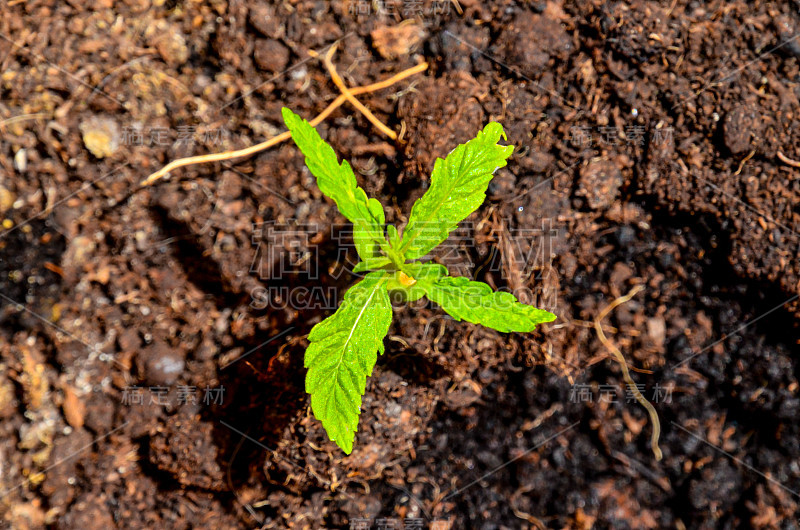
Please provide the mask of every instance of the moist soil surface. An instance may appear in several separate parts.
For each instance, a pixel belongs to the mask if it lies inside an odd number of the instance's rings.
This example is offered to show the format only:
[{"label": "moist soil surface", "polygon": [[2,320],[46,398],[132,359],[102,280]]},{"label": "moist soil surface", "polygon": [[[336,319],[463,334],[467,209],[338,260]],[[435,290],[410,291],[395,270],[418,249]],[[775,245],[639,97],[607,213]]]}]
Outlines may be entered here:
[{"label": "moist soil surface", "polygon": [[[120,2],[14,1],[3,5],[0,31],[0,526],[7,528],[393,528],[736,528],[797,528],[800,523],[800,330],[800,168],[800,50],[798,2],[713,1],[385,2],[127,0]],[[359,99],[402,138],[390,141],[352,107],[342,106],[318,130],[353,167],[367,192],[387,205],[387,221],[402,225],[413,202],[429,187],[432,164],[493,119],[503,124],[516,153],[496,175],[485,201],[435,258],[452,269],[554,312],[560,318],[530,334],[505,334],[448,318],[432,304],[398,305],[383,355],[367,385],[354,452],[345,457],[310,414],[302,359],[310,327],[330,314],[353,278],[349,229],[331,201],[322,196],[293,144],[285,143],[249,158],[181,169],[149,188],[139,188],[140,180],[175,158],[250,146],[282,131],[282,105],[310,119],[339,95],[321,61],[310,56],[339,40],[334,62],[350,87],[379,81],[425,60],[429,70]],[[602,330],[627,359],[634,379],[660,416],[663,459],[657,461],[649,444],[653,424],[625,385],[619,365],[592,325],[601,310],[639,285],[640,292],[608,313]]]}]

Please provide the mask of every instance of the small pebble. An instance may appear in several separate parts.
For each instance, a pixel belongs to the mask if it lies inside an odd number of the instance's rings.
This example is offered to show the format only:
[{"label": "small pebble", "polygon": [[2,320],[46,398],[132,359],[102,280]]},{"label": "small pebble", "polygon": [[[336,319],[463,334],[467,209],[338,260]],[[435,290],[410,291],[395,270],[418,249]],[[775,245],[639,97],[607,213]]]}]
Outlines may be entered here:
[{"label": "small pebble", "polygon": [[185,361],[181,353],[177,351],[165,343],[157,340],[151,347],[140,350],[137,355],[139,361],[143,369],[145,378],[148,383],[158,385],[171,385],[178,379],[185,369]]},{"label": "small pebble", "polygon": [[290,51],[280,42],[273,39],[258,39],[255,44],[254,55],[255,61],[259,68],[274,73],[282,71],[286,68],[290,59]]},{"label": "small pebble", "polygon": [[21,173],[25,172],[27,168],[27,154],[26,149],[22,148],[15,153],[14,159],[14,166],[17,171]]},{"label": "small pebble", "polygon": [[97,117],[92,117],[80,123],[80,128],[85,146],[95,157],[100,159],[112,156],[119,146],[120,134],[119,128],[116,122],[109,118]]},{"label": "small pebble", "polygon": [[163,60],[168,64],[174,67],[184,64],[188,59],[190,55],[190,51],[183,35],[174,28],[170,27],[165,34],[158,38],[155,44],[156,49]]},{"label": "small pebble", "polygon": [[16,199],[14,193],[2,186],[0,186],[0,215],[3,214],[14,206]]}]

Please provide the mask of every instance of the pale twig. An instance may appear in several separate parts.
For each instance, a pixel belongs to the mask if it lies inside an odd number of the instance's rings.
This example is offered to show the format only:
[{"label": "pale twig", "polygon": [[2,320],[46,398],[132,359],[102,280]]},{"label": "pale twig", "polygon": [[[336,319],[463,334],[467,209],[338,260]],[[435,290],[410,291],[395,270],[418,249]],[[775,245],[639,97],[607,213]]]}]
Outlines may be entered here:
[{"label": "pale twig", "polygon": [[741,172],[744,166],[748,160],[749,160],[755,155],[756,151],[752,150],[748,155],[743,158],[738,167],[737,171],[732,175],[737,176],[741,173]]},{"label": "pale twig", "polygon": [[[148,186],[162,178],[172,170],[190,165],[227,160],[249,156],[274,146],[290,138],[292,134],[287,131],[265,141],[244,149],[190,157],[174,160],[142,181],[141,186]],[[385,80],[368,85],[356,87],[348,90],[351,95],[358,95],[383,89],[413,75],[424,71],[428,68],[428,64],[424,62],[413,67],[403,71]],[[312,126],[316,126],[329,116],[348,99],[343,93],[333,101],[316,117],[309,122]]]},{"label": "pale twig", "polygon": [[786,164],[796,168],[800,168],[800,162],[797,161],[790,158],[785,155],[780,151],[778,151],[777,156],[780,160]]},{"label": "pale twig", "polygon": [[29,114],[19,115],[9,118],[0,121],[0,129],[8,125],[15,123],[43,118],[50,118],[52,114],[46,113],[35,113]]},{"label": "pale twig", "polygon": [[398,135],[391,129],[380,121],[369,109],[356,99],[353,93],[346,85],[336,70],[332,62],[332,58],[336,50],[336,43],[329,48],[324,58],[324,63],[334,83],[346,99],[353,105],[377,128],[386,135],[396,141]]},{"label": "pale twig", "polygon": [[612,354],[622,369],[624,379],[626,383],[638,402],[647,410],[653,425],[653,430],[651,440],[651,444],[652,450],[657,460],[662,460],[662,453],[659,447],[658,443],[660,435],[660,422],[657,413],[654,408],[641,393],[631,377],[627,364],[623,355],[618,348],[611,343],[606,337],[603,330],[601,322],[613,309],[633,298],[637,293],[644,289],[643,285],[638,285],[631,290],[628,294],[615,300],[611,303],[598,314],[594,321],[594,327],[601,342]]}]

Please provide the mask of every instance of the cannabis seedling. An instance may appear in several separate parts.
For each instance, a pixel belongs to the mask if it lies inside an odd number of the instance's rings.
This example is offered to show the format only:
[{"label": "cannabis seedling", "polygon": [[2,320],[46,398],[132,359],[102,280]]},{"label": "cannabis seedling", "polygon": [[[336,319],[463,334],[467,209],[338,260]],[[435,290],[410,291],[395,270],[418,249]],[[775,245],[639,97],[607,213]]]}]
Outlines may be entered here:
[{"label": "cannabis seedling", "polygon": [[314,326],[308,337],[310,344],[305,354],[306,390],[311,396],[311,408],[330,438],[347,454],[351,454],[367,377],[372,373],[392,319],[391,293],[412,302],[426,296],[456,320],[479,324],[504,332],[531,332],[538,324],[552,321],[557,317],[546,311],[521,303],[510,293],[493,291],[489,285],[462,277],[451,277],[443,265],[417,261],[447,239],[449,233],[484,202],[488,185],[496,169],[504,166],[514,147],[497,144],[505,134],[500,124],[491,122],[472,140],[455,148],[446,158],[436,160],[428,191],[415,202],[401,237],[395,225],[385,225],[385,214],[380,202],[368,196],[359,186],[348,161],[339,162],[334,151],[307,122],[287,108],[282,108],[283,118],[310,171],[315,177],[322,193],[334,200],[339,210],[353,225],[353,238],[360,261],[353,272],[367,272],[360,281],[348,289],[338,310],[331,316]]}]

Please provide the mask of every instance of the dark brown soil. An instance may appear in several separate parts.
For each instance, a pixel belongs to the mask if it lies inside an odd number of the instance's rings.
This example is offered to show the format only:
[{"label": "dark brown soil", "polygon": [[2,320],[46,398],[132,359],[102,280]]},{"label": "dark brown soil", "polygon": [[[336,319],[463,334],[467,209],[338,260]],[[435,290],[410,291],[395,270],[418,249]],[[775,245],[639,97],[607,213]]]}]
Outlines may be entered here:
[{"label": "dark brown soil", "polygon": [[[441,2],[366,2],[150,1],[6,1],[0,19],[0,435],[0,527],[9,528],[387,528],[421,518],[424,528],[798,528],[800,524],[800,177],[800,128],[795,126],[800,108],[800,3],[723,1]],[[321,63],[308,57],[341,38],[335,61],[349,85],[369,84],[426,59],[430,70],[387,90],[359,97],[385,124],[405,132],[401,142],[389,142],[350,106],[337,111],[319,129],[341,156],[350,159],[368,193],[389,204],[389,221],[399,223],[428,185],[432,163],[492,119],[500,121],[517,150],[442,261],[458,256],[454,271],[518,292],[558,314],[559,320],[529,335],[505,334],[444,318],[437,308],[422,304],[397,307],[384,354],[368,384],[354,453],[345,457],[309,413],[302,360],[307,331],[329,313],[352,278],[340,269],[351,258],[338,251],[348,232],[332,202],[323,198],[293,145],[285,144],[246,160],[188,168],[145,190],[137,182],[173,158],[252,145],[283,130],[279,111],[284,104],[310,119],[338,95]],[[651,426],[644,408],[627,398],[621,372],[589,324],[603,308],[638,284],[645,289],[609,316],[605,333],[622,350],[661,417],[663,461],[655,461],[649,445]],[[321,302],[294,309],[261,303],[267,288],[315,288]],[[307,239],[291,249],[262,237],[268,226],[300,226]],[[315,270],[279,275],[290,249],[294,257],[308,252]],[[528,270],[509,257],[516,251],[544,257]]]}]

